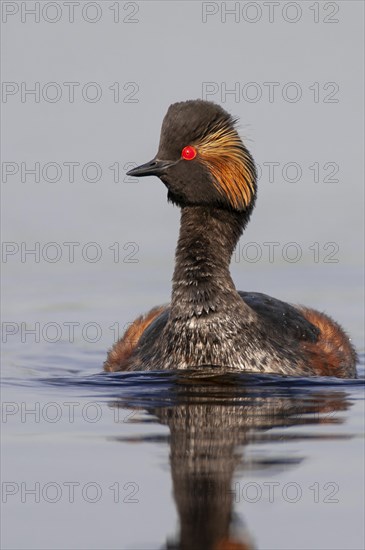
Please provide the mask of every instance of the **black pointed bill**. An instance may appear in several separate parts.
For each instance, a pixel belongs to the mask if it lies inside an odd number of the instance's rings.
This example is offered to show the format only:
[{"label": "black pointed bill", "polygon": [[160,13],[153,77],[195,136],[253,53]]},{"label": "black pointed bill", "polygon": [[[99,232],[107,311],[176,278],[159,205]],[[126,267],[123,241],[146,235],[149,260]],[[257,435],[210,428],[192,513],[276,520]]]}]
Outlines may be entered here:
[{"label": "black pointed bill", "polygon": [[153,159],[151,161],[130,170],[127,173],[128,176],[142,177],[147,176],[153,176],[151,175],[159,176],[163,174],[169,167],[176,163],[172,161]]}]

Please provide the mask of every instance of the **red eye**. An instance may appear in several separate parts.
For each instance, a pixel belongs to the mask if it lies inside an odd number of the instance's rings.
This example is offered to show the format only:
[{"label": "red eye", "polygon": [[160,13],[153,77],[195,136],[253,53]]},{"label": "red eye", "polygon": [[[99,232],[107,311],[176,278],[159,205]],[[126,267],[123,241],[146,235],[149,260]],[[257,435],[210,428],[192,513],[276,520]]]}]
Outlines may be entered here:
[{"label": "red eye", "polygon": [[196,157],[197,153],[195,148],[192,146],[187,146],[183,148],[181,155],[185,160],[192,160]]}]

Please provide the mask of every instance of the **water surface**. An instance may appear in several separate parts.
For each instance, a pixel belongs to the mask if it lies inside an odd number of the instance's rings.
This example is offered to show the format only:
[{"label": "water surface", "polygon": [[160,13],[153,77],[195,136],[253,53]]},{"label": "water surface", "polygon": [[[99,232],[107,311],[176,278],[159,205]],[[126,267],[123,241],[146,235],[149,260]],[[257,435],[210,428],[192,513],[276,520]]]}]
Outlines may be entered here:
[{"label": "water surface", "polygon": [[364,407],[363,380],[307,379],[248,374],[223,376],[197,380],[186,374],[160,372],[111,374],[93,373],[86,356],[65,365],[65,358],[54,358],[54,364],[33,366],[32,375],[27,377],[18,369],[3,383],[3,547],[8,549],[85,548],[153,548],[216,549],[220,548],[305,549],[361,549],[363,545],[363,429]]}]

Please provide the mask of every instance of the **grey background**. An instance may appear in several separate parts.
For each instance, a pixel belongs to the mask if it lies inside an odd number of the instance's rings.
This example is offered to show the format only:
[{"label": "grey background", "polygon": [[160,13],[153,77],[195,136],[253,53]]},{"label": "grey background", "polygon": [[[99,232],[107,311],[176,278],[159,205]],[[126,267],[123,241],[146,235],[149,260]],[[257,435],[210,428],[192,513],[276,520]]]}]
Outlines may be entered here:
[{"label": "grey background", "polygon": [[[65,252],[58,264],[34,264],[32,257],[22,264],[16,256],[8,260],[6,270],[18,273],[17,293],[22,302],[33,296],[38,301],[37,283],[44,272],[52,279],[64,301],[75,289],[75,276],[87,278],[91,294],[101,295],[99,304],[93,303],[90,312],[100,318],[100,308],[108,310],[111,296],[121,308],[127,295],[132,295],[131,314],[168,299],[179,212],[166,204],[165,188],[153,178],[138,182],[114,184],[109,166],[119,161],[122,173],[126,163],[150,160],[157,150],[161,120],[170,102],[201,97],[203,82],[216,82],[220,92],[209,96],[240,118],[241,132],[259,165],[263,168],[256,211],[244,237],[245,242],[258,242],[264,252],[260,262],[232,264],[238,287],[273,292],[291,300],[304,301],[311,286],[310,304],[336,313],[338,300],[354,306],[343,321],[352,333],[361,321],[356,306],[361,298],[352,292],[359,283],[355,267],[362,264],[363,251],[362,16],[362,2],[337,2],[338,14],[320,4],[319,23],[313,23],[314,13],[308,2],[297,3],[302,15],[297,23],[286,22],[282,14],[287,2],[276,8],[273,23],[269,22],[268,8],[262,7],[261,19],[256,23],[246,23],[241,12],[238,24],[229,14],[223,24],[221,8],[203,24],[201,2],[143,2],[121,5],[120,16],[135,19],[137,23],[114,23],[109,1],[100,3],[101,17],[94,25],[82,19],[81,5],[75,12],[75,23],[68,23],[68,11],[61,5],[61,20],[51,25],[41,16],[38,24],[28,15],[22,24],[20,10],[2,25],[3,60],[2,75],[4,82],[25,82],[31,89],[37,81],[42,89],[47,82],[57,82],[64,92],[59,102],[35,101],[30,97],[22,104],[19,92],[3,103],[3,161],[29,164],[55,162],[99,163],[103,175],[97,183],[84,182],[78,167],[74,183],[69,183],[65,166],[59,183],[35,182],[30,175],[23,184],[17,174],[2,185],[4,208],[2,226],[4,240],[18,242],[97,242],[103,246],[134,241],[139,246],[138,264],[110,265],[94,282],[93,275],[103,267],[82,261],[79,265],[70,265]],[[252,81],[262,89],[262,98],[254,104],[232,95],[221,98],[222,85],[231,90],[237,82],[242,87]],[[329,241],[339,246],[338,264],[315,263],[309,247],[316,241],[321,247]],[[119,81],[122,100],[131,89],[123,90],[124,83],[138,83],[137,103],[115,102],[109,86]],[[293,241],[301,246],[304,255],[299,263],[281,265],[282,247]],[[103,92],[100,101],[91,104],[83,99],[79,90],[88,82],[97,82]],[[284,181],[282,167],[289,162],[299,163],[303,177],[296,183]],[[303,94],[296,104],[283,100],[282,89],[289,82],[296,82]],[[141,286],[131,287],[128,278],[145,280],[151,299],[137,304]],[[323,168],[328,161],[338,164],[337,183],[322,183],[331,170]],[[274,263],[270,264],[263,242],[280,242]],[[337,103],[323,102],[332,88],[322,89],[329,81],[338,84]],[[63,82],[79,82],[74,103],[69,103]],[[267,162],[280,162],[273,183],[268,182]],[[280,82],[271,104],[264,82]],[[314,184],[312,165],[317,161],[321,167],[320,182]],[[308,88],[318,81],[321,101],[314,103],[314,92]],[[104,267],[112,253],[103,248]],[[45,16],[54,19],[56,12],[49,8]],[[324,23],[323,18],[338,19],[338,23]],[[296,12],[288,10],[285,15],[293,20]],[[92,19],[95,13],[91,7],[86,13]],[[256,13],[249,11],[246,16],[253,19]],[[62,271],[63,284],[56,279]]]}]

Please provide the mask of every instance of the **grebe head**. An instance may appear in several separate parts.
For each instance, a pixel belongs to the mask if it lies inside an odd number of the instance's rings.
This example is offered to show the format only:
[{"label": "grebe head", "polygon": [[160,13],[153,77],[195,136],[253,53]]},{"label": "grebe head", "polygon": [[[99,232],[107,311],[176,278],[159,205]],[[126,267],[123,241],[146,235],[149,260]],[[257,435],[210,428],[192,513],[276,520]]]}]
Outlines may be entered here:
[{"label": "grebe head", "polygon": [[240,138],[235,127],[236,120],[219,105],[201,100],[192,100],[173,104],[169,108],[162,124],[160,142],[158,152],[153,160],[129,171],[128,174],[136,177],[152,175],[158,176],[168,188],[168,199],[180,206],[204,206],[217,207],[249,213],[254,205],[256,193],[256,171],[253,159]]}]

